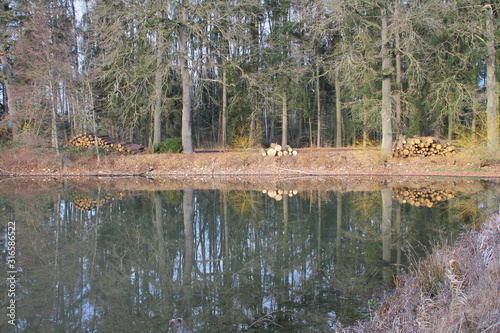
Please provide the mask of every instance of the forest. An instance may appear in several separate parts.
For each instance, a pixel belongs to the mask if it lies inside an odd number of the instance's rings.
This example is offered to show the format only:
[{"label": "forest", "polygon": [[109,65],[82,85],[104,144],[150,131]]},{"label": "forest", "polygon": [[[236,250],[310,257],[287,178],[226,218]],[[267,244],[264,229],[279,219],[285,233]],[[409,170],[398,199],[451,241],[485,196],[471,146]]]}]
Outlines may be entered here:
[{"label": "forest", "polygon": [[500,0],[462,0],[246,0],[234,1],[212,0],[2,0],[0,8],[0,139],[23,143],[42,142],[57,150],[78,134],[89,132],[152,147],[169,138],[182,138],[183,153],[192,153],[196,149],[266,147],[273,142],[300,147],[378,146],[383,151],[391,151],[394,140],[402,136],[429,136],[482,145],[495,150],[499,148],[498,83],[498,61],[496,55],[500,38]]}]

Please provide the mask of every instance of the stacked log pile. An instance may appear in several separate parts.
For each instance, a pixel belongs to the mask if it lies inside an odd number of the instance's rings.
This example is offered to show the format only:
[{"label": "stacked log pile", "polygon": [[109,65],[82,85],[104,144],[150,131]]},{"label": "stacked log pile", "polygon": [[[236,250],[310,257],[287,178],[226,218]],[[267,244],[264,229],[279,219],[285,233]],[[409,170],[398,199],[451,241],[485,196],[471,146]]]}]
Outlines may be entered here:
[{"label": "stacked log pile", "polygon": [[[129,142],[121,143],[107,135],[98,135],[97,138],[98,147],[103,149],[108,152],[126,153],[130,154],[141,153],[145,151],[145,147],[141,145]],[[84,134],[77,135],[72,139],[70,141],[68,146],[83,149],[90,149],[95,148],[96,144],[96,138],[93,134],[83,133]]]},{"label": "stacked log pile", "polygon": [[83,197],[78,197],[73,200],[73,205],[77,208],[81,210],[90,211],[98,207],[98,203],[100,207],[105,205],[115,200],[118,200],[124,197],[123,193],[118,193],[120,194],[114,196],[110,194],[106,194],[101,198],[99,200],[95,198]]},{"label": "stacked log pile", "polygon": [[277,201],[281,201],[282,200],[284,196],[293,197],[293,196],[298,194],[298,191],[296,190],[263,190],[262,193],[266,194]]},{"label": "stacked log pile", "polygon": [[401,157],[405,158],[407,157],[422,156],[445,155],[456,152],[456,148],[446,143],[439,142],[436,138],[432,137],[416,137],[414,138],[403,138],[395,142],[392,153],[393,153],[393,157]]},{"label": "stacked log pile", "polygon": [[276,143],[272,143],[269,148],[265,149],[262,149],[261,152],[262,156],[293,156],[298,154],[297,150],[293,149],[290,145],[286,145],[284,149],[281,145],[280,145]]},{"label": "stacked log pile", "polygon": [[418,189],[403,187],[405,188],[395,189],[393,191],[393,198],[397,200],[402,203],[408,203],[415,206],[422,206],[433,207],[435,203],[445,201],[452,198],[455,196],[452,192],[445,190]]}]

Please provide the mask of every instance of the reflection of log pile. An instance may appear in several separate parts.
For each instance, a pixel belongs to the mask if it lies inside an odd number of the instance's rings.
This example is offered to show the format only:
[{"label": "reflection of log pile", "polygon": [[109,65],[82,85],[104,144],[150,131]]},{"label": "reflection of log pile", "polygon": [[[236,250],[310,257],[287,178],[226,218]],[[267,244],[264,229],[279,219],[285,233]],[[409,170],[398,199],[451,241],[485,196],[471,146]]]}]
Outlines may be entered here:
[{"label": "reflection of log pile", "polygon": [[402,203],[408,203],[415,206],[422,206],[433,207],[436,202],[440,202],[445,201],[448,199],[454,198],[454,194],[452,192],[445,190],[416,189],[412,188],[402,188],[398,189],[393,189],[393,197],[398,200]]},{"label": "reflection of log pile", "polygon": [[84,197],[77,198],[73,200],[73,205],[78,209],[90,211],[94,209],[99,205],[99,206],[103,206],[111,202],[112,201],[121,199],[125,195],[122,193],[117,194],[119,195],[115,195],[107,194],[102,197],[103,198],[98,199],[94,198]]},{"label": "reflection of log pile", "polygon": [[292,197],[297,194],[298,194],[298,191],[296,190],[263,190],[262,193],[266,194],[277,201],[281,201],[282,200],[284,196]]},{"label": "reflection of log pile", "polygon": [[402,138],[402,139],[395,141],[393,149],[393,157],[401,157],[405,158],[408,157],[421,156],[444,155],[451,153],[455,153],[455,147],[449,145],[445,143],[440,143],[436,138],[430,137],[408,138]]},{"label": "reflection of log pile", "polygon": [[296,155],[298,154],[297,150],[293,149],[290,145],[286,145],[284,149],[281,145],[274,143],[272,143],[269,148],[265,149],[262,149],[261,152],[262,156],[285,156],[289,155],[291,156]]},{"label": "reflection of log pile", "polygon": [[[130,142],[120,143],[110,137],[106,135],[97,136],[97,140],[98,146],[106,151],[110,152],[127,153],[140,153],[145,151],[145,147],[141,145],[132,143]],[[77,135],[69,141],[69,146],[77,148],[86,149],[90,149],[95,148],[96,144],[96,137],[92,134],[83,133],[85,134]]]}]

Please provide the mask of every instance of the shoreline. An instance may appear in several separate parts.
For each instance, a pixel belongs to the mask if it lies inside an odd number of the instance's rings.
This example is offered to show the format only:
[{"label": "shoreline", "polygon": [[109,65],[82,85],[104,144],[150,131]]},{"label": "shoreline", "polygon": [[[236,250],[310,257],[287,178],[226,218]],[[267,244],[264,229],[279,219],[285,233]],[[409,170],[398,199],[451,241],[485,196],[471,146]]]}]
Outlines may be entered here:
[{"label": "shoreline", "polygon": [[486,154],[482,157],[475,156],[476,151],[463,151],[455,154],[443,156],[400,158],[391,157],[390,153],[384,153],[377,150],[357,148],[326,148],[322,149],[300,149],[298,156],[264,157],[254,150],[230,151],[202,151],[191,154],[163,154],[103,155],[99,164],[95,155],[89,152],[63,153],[59,156],[52,152],[42,149],[37,150],[29,149],[0,152],[0,177],[154,177],[279,177],[277,178],[299,176],[316,177],[432,177],[490,179],[500,179],[500,161],[492,159]]},{"label": "shoreline", "polygon": [[405,273],[398,277],[394,295],[386,295],[379,307],[371,313],[371,319],[350,327],[338,327],[334,332],[341,333],[387,332],[485,332],[499,332],[498,312],[500,308],[498,301],[498,291],[500,260],[498,255],[500,248],[500,214],[494,213],[478,226],[465,230],[458,239],[450,244],[440,244],[435,246],[427,257],[414,262],[409,272]]},{"label": "shoreline", "polygon": [[142,176],[146,175],[154,177],[187,176],[205,176],[209,177],[222,176],[288,176],[295,175],[318,176],[392,176],[500,178],[500,161],[487,161],[488,155],[482,158],[473,155],[473,151],[465,151],[448,156],[399,158],[391,157],[390,154],[368,149],[329,149],[302,149],[297,156],[263,157],[253,150],[218,152],[199,152],[192,154],[152,154],[122,155],[103,155],[99,164],[95,155],[85,152],[78,154],[62,154],[58,157],[53,152],[49,154],[42,150],[4,151],[0,153],[0,176],[8,177],[29,176],[92,176],[96,177],[107,176]]}]

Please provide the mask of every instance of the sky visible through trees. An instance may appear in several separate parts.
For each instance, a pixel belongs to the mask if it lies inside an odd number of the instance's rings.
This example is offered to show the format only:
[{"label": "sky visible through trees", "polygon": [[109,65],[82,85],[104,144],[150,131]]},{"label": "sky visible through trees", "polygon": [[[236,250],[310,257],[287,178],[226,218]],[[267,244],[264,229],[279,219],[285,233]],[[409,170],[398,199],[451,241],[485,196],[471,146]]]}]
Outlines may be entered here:
[{"label": "sky visible through trees", "polygon": [[86,131],[109,135],[119,140],[137,142],[151,147],[168,138],[181,137],[185,153],[193,152],[195,148],[216,148],[229,146],[239,148],[267,146],[274,141],[296,147],[325,146],[375,145],[388,152],[398,136],[434,136],[450,140],[478,143],[494,150],[499,148],[499,115],[498,58],[500,1],[428,0],[424,1],[302,0],[243,0],[239,1],[145,0],[92,1],[80,0],[0,1],[0,64],[0,136],[5,140],[40,140],[57,148],[75,135]]}]

